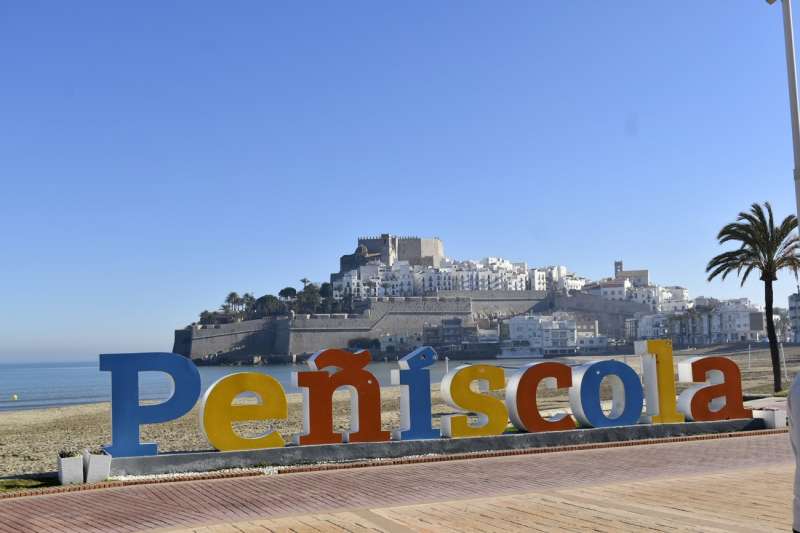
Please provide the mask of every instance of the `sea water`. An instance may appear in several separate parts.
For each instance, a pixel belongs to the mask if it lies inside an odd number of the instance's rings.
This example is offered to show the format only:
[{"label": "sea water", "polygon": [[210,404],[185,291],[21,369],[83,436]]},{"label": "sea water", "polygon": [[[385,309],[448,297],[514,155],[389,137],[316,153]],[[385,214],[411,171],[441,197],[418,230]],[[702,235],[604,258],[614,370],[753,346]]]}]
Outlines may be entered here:
[{"label": "sea water", "polygon": [[[0,411],[51,407],[111,401],[111,381],[109,372],[101,372],[97,362],[41,363],[0,364]],[[309,370],[306,364],[282,364],[261,366],[199,366],[203,391],[223,376],[234,373],[248,371],[265,373],[274,377],[282,384],[287,393],[300,392],[291,382],[291,372]],[[163,401],[172,394],[173,381],[165,374],[157,372],[141,372],[139,376],[140,399],[144,401]],[[372,362],[368,368],[378,379],[382,386],[390,386],[390,370],[398,368],[397,362]],[[480,360],[468,362],[472,364],[485,363],[513,369],[525,363],[521,361]],[[431,383],[438,383],[444,374],[446,362],[439,360],[431,368]],[[451,370],[463,362],[450,361],[449,366]]]}]

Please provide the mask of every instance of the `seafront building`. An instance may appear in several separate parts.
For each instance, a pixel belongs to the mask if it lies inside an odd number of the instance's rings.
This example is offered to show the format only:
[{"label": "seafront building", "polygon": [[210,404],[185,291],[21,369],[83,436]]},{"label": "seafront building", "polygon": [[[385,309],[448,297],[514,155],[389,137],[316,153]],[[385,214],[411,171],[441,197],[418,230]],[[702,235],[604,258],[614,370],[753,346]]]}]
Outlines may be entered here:
[{"label": "seafront building", "polygon": [[764,337],[765,322],[763,308],[755,305],[746,298],[720,301],[699,296],[688,308],[675,311],[640,315],[626,320],[626,334],[629,339],[641,339],[670,338],[676,345],[700,345],[716,343],[759,341]]},{"label": "seafront building", "polygon": [[578,347],[578,341],[576,324],[575,320],[563,318],[559,319],[551,315],[525,315],[511,318],[508,322],[509,330],[509,340],[515,345],[528,347],[534,352],[544,356],[553,355],[561,355],[576,354]]}]

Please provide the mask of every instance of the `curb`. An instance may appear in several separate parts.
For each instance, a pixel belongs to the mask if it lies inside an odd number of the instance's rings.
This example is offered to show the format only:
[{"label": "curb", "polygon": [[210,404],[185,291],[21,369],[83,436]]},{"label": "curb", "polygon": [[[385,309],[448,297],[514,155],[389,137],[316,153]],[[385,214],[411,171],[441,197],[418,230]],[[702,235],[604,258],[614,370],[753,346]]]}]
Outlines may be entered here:
[{"label": "curb", "polygon": [[327,464],[291,467],[280,467],[276,474],[298,473],[370,467],[463,460],[485,458],[553,453],[636,446],[673,443],[756,436],[766,436],[775,434],[788,433],[789,429],[769,429],[765,430],[754,430],[742,432],[670,437],[599,443],[506,450],[473,452],[454,454],[353,462],[337,464]]},{"label": "curb", "polygon": [[[789,428],[773,429],[699,435],[670,437],[599,443],[493,451],[486,451],[430,456],[420,456],[380,460],[382,459],[343,463],[302,466],[277,467],[276,475],[386,466],[452,461],[510,456],[531,455],[649,445],[736,438],[765,436],[789,433]],[[109,481],[92,484],[58,486],[24,490],[0,494],[0,500],[28,497],[52,495],[65,493],[117,488],[138,485],[187,482],[246,477],[253,477],[265,475],[262,469],[254,469],[234,472],[211,472],[183,478],[174,478]]]}]

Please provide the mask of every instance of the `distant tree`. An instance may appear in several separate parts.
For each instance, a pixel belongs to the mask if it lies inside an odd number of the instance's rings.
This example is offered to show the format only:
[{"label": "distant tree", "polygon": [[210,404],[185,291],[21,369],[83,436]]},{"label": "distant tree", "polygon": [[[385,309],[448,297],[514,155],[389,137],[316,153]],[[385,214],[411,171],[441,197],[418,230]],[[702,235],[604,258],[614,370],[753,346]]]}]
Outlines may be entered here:
[{"label": "distant tree", "polygon": [[241,299],[241,303],[243,314],[246,315],[250,314],[253,310],[254,305],[257,299],[250,293],[245,293]]},{"label": "distant tree", "polygon": [[300,280],[303,285],[304,289],[310,282],[310,280],[306,278],[303,278]]},{"label": "distant tree", "polygon": [[225,300],[225,304],[227,304],[229,311],[235,313],[238,311],[238,307],[240,303],[240,298],[237,292],[230,292]]},{"label": "distant tree", "polygon": [[770,347],[773,375],[773,384],[775,393],[782,389],[779,351],[773,316],[773,282],[777,280],[777,273],[784,268],[788,268],[796,272],[800,265],[800,260],[797,255],[800,248],[800,240],[794,232],[799,224],[795,215],[789,215],[776,227],[771,206],[767,201],[763,207],[757,203],[752,204],[749,212],[740,212],[736,222],[728,224],[721,229],[717,236],[720,245],[730,241],[739,244],[738,248],[721,253],[710,260],[706,268],[709,282],[720,274],[723,280],[733,271],[740,277],[742,286],[752,271],[756,270],[764,284],[766,328]]},{"label": "distant tree", "polygon": [[348,293],[342,298],[341,305],[341,311],[345,313],[353,313],[353,298],[352,294]]},{"label": "distant tree", "polygon": [[333,295],[333,291],[332,286],[329,282],[325,282],[320,285],[319,291],[321,298],[331,298]]},{"label": "distant tree", "polygon": [[200,313],[200,319],[199,321],[201,325],[208,325],[213,323],[214,314],[207,310],[205,310]]},{"label": "distant tree", "polygon": [[291,287],[286,287],[282,289],[281,289],[278,294],[281,298],[288,299],[292,299],[296,297],[297,296],[297,292],[295,288]]},{"label": "distant tree", "polygon": [[297,294],[297,308],[299,313],[315,313],[321,301],[319,287],[309,282],[301,292]]},{"label": "distant tree", "polygon": [[258,298],[255,302],[254,306],[255,316],[260,317],[283,315],[287,313],[286,305],[273,295],[268,294]]}]

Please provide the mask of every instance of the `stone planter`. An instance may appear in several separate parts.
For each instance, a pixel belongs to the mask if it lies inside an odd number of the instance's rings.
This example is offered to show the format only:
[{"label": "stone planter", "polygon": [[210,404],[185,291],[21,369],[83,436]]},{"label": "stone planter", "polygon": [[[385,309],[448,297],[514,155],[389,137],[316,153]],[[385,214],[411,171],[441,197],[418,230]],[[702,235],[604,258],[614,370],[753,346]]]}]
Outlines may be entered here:
[{"label": "stone planter", "polygon": [[773,429],[787,427],[787,411],[780,409],[758,409],[752,411],[753,418],[760,418],[764,420],[765,424],[768,429]]},{"label": "stone planter", "polygon": [[110,476],[111,456],[107,454],[91,454],[88,450],[84,450],[82,465],[84,479],[86,483],[94,483],[104,481]]},{"label": "stone planter", "polygon": [[58,457],[58,475],[60,484],[64,485],[73,484],[82,484],[84,479],[83,458],[79,455],[75,456],[67,457]]}]

